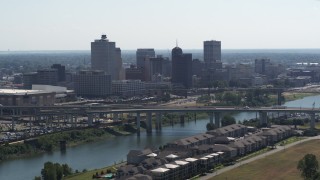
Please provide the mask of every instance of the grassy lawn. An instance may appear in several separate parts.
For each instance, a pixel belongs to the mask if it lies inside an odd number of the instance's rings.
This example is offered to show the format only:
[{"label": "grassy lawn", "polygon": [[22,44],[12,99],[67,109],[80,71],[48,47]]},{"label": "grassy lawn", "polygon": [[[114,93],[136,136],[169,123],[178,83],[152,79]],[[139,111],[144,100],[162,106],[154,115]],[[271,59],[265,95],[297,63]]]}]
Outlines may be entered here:
[{"label": "grassy lawn", "polygon": [[72,175],[64,178],[64,180],[91,180],[94,173],[95,175],[96,173],[97,171],[100,174],[101,171],[104,171],[105,174],[108,168],[109,169],[113,172],[115,172],[115,170],[111,167],[104,167],[104,168],[92,170],[87,171],[87,172],[75,174]]},{"label": "grassy lawn", "polygon": [[251,179],[268,180],[272,179],[293,180],[301,180],[300,173],[296,168],[298,162],[305,154],[310,153],[315,154],[320,161],[320,140],[312,140],[290,148],[284,150],[274,154],[247,164],[241,166],[235,169],[229,171],[225,173],[219,175],[211,179],[218,180],[232,179],[243,180]]}]

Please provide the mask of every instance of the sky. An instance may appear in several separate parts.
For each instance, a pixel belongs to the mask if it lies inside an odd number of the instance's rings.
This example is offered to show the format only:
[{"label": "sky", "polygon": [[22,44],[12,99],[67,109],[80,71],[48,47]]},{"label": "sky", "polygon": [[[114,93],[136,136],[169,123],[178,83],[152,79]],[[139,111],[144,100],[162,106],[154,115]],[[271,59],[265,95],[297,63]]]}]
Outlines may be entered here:
[{"label": "sky", "polygon": [[0,0],[0,51],[57,50],[90,50],[90,42],[100,38],[101,34],[106,34],[109,40],[115,42],[118,47],[125,50],[141,48],[172,49],[176,44],[176,40],[182,49],[202,49],[204,40],[221,40],[223,49],[285,49],[308,48],[320,48],[320,0]]}]

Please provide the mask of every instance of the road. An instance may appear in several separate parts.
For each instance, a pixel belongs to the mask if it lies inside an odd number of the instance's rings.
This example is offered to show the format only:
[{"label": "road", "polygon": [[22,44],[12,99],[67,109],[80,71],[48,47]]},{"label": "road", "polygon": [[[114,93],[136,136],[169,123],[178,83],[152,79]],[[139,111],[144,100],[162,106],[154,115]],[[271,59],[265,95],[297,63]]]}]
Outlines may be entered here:
[{"label": "road", "polygon": [[251,158],[237,163],[233,165],[229,166],[226,167],[216,171],[210,174],[209,172],[206,176],[204,176],[197,179],[201,180],[206,180],[214,177],[215,176],[223,173],[238,167],[245,164],[252,162],[256,160],[264,158],[267,156],[271,155],[280,151],[291,147],[301,143],[315,139],[320,139],[320,135],[316,136],[307,138],[290,144],[283,146],[277,146],[277,148],[275,149]]}]

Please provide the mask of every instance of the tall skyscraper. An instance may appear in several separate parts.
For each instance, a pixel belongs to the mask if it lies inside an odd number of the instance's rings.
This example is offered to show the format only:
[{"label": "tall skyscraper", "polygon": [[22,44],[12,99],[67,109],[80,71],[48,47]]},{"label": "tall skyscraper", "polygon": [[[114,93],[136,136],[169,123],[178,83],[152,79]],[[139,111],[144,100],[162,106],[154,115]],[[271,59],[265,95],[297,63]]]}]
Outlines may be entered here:
[{"label": "tall skyscraper", "polygon": [[192,54],[183,54],[182,48],[176,47],[172,49],[172,83],[176,84],[180,84],[184,86],[186,88],[191,88],[192,86]]},{"label": "tall skyscraper", "polygon": [[120,69],[116,68],[120,66],[118,66],[117,60],[119,60],[119,52],[121,58],[121,50],[116,48],[115,43],[116,42],[111,42],[108,40],[106,35],[102,35],[100,39],[96,40],[93,42],[91,42],[91,66],[92,70],[101,70],[111,75],[112,80],[117,80],[118,77],[119,79],[119,73]]},{"label": "tall skyscraper", "polygon": [[264,74],[266,74],[267,67],[270,66],[271,62],[270,64],[270,59],[255,59],[255,73]]},{"label": "tall skyscraper", "polygon": [[121,76],[121,73],[123,73],[122,68],[122,61],[121,54],[121,50],[120,48],[116,48],[115,51],[116,51],[115,55],[116,55],[115,67],[114,68],[116,69],[115,72],[116,70],[115,75],[116,77],[113,79],[119,80]]},{"label": "tall skyscraper", "polygon": [[206,65],[207,68],[214,68],[214,64],[220,62],[221,60],[221,41],[216,41],[212,40],[210,41],[204,41],[204,61]]},{"label": "tall skyscraper", "polygon": [[148,49],[137,49],[136,54],[136,60],[137,68],[142,68],[140,67],[144,68],[145,64],[145,58],[150,58],[155,57],[155,50],[150,48]]}]

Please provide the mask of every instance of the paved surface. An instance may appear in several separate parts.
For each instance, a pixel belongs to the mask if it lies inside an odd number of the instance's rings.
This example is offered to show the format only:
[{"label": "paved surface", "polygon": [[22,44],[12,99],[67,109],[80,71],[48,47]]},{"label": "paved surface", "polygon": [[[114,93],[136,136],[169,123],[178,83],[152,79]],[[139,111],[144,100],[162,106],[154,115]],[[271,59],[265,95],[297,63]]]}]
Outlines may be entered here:
[{"label": "paved surface", "polygon": [[198,178],[200,180],[204,180],[209,179],[215,176],[223,173],[238,167],[245,164],[249,163],[258,159],[260,159],[265,158],[265,157],[278,152],[284,149],[289,148],[298,144],[315,139],[320,139],[320,136],[318,135],[319,136],[309,137],[308,138],[292,143],[285,146],[277,146],[277,149],[272,150],[265,153],[251,158],[237,163],[231,166],[228,166],[222,169],[216,171],[212,173],[207,173],[207,175],[202,177]]}]

